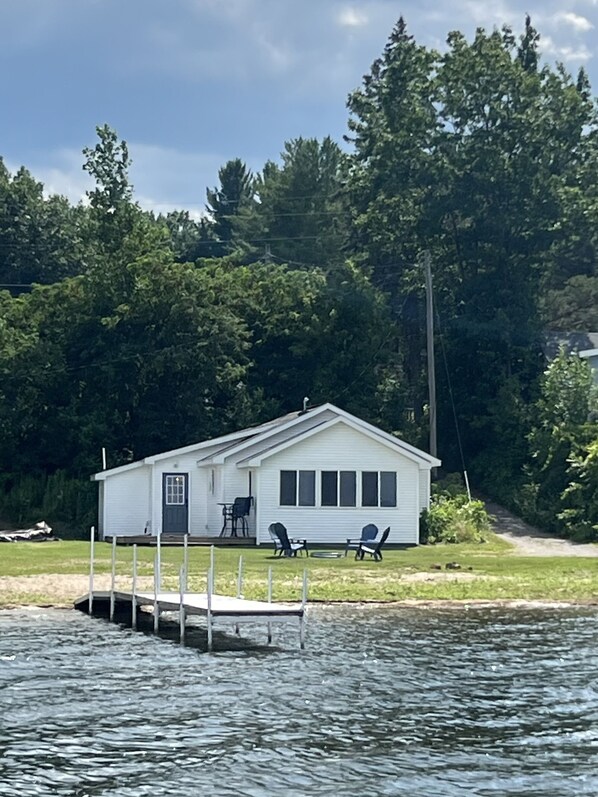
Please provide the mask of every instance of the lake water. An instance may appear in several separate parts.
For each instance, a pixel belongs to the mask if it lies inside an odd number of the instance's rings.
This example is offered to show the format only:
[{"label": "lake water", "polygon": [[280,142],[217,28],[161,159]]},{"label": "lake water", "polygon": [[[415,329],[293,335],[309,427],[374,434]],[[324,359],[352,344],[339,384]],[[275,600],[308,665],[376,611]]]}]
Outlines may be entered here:
[{"label": "lake water", "polygon": [[[310,609],[307,650],[300,654],[295,627],[276,632],[277,649],[242,648],[209,654],[74,612],[47,610],[0,612],[0,797],[68,795],[82,797],[326,795],[436,797],[473,796],[496,797],[598,796],[598,612],[590,609],[419,609],[343,608]],[[244,630],[257,644],[265,640],[263,627]]]}]

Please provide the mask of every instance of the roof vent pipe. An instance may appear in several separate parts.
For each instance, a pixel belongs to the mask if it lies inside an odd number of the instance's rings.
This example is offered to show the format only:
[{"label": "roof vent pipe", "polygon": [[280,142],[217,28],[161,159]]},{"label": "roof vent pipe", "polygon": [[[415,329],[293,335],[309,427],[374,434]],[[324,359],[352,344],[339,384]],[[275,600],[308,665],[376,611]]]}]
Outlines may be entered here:
[{"label": "roof vent pipe", "polygon": [[308,405],[310,400],[309,397],[304,397],[303,399],[303,403],[302,414],[305,414],[308,410]]}]

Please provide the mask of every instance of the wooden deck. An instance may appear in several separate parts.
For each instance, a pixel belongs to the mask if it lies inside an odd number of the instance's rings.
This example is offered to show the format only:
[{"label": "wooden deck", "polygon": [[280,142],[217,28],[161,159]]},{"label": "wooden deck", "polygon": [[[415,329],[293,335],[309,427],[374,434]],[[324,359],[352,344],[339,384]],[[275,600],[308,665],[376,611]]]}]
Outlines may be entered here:
[{"label": "wooden deck", "polygon": [[[187,535],[187,542],[188,546],[206,546],[229,547],[255,547],[257,538],[246,536],[233,537],[229,536],[224,537],[214,536],[197,536]],[[127,546],[136,545],[150,547],[152,546],[157,547],[157,537],[154,535],[128,535],[116,536],[116,544]],[[169,547],[184,546],[184,539],[185,535],[161,535],[160,546]],[[107,536],[103,539],[106,542],[112,543],[112,536]]]}]

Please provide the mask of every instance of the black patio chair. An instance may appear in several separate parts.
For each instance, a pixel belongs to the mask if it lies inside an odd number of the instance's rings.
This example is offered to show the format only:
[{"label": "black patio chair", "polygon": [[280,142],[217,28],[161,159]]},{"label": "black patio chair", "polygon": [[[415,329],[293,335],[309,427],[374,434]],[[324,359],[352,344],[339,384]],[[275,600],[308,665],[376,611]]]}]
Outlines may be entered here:
[{"label": "black patio chair", "polygon": [[374,524],[370,523],[363,527],[362,530],[360,539],[347,539],[344,553],[345,557],[350,549],[358,550],[360,543],[372,543],[375,539],[378,533],[378,527]]},{"label": "black patio chair", "polygon": [[252,500],[251,496],[246,497],[236,497],[232,506],[232,534],[236,536],[238,522],[241,521],[241,531],[243,536],[246,536],[248,532],[248,523],[247,518],[250,512]]},{"label": "black patio chair", "polygon": [[382,549],[390,533],[390,527],[387,527],[383,532],[380,541],[372,543],[360,543],[355,556],[356,559],[363,560],[365,553],[369,555],[376,561],[382,561]]},{"label": "black patio chair", "polygon": [[309,557],[308,545],[306,540],[293,539],[289,539],[286,527],[281,522],[271,523],[268,530],[270,534],[275,540],[275,555],[278,550],[279,557],[283,555],[296,557],[298,551],[302,554],[304,550]]}]

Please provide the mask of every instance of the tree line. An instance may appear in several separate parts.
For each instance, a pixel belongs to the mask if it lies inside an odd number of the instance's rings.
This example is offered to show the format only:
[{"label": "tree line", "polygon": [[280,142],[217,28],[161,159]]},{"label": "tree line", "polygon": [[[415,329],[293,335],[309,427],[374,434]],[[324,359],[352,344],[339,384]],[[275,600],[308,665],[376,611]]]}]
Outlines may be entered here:
[{"label": "tree line", "polygon": [[[417,43],[400,19],[382,52],[348,100],[348,142],[299,138],[285,143],[280,158],[253,174],[240,157],[221,166],[217,185],[206,192],[206,213],[197,220],[185,209],[160,215],[140,209],[129,181],[129,148],[109,126],[98,127],[96,144],[84,150],[82,165],[95,182],[84,205],[49,195],[24,167],[12,175],[0,161],[0,285],[0,402],[0,514],[25,516],[47,505],[60,510],[56,495],[91,496],[83,480],[98,467],[103,446],[112,466],[247,425],[299,408],[305,394],[315,403],[331,401],[426,448],[427,424],[423,252],[430,253],[434,272],[438,366],[439,452],[448,471],[467,468],[478,487],[562,533],[596,534],[589,512],[577,511],[589,495],[598,432],[592,414],[591,381],[583,363],[564,356],[557,366],[570,376],[556,380],[546,368],[542,337],[547,329],[586,329],[598,323],[596,249],[598,206],[597,107],[584,69],[574,76],[541,60],[539,36],[528,17],[520,36],[507,27],[489,32],[479,29],[470,42],[459,32],[450,33],[443,53]],[[568,419],[541,414],[567,405],[548,396],[573,381],[587,409]],[[71,498],[64,519],[81,523],[89,516],[91,501]]]}]

